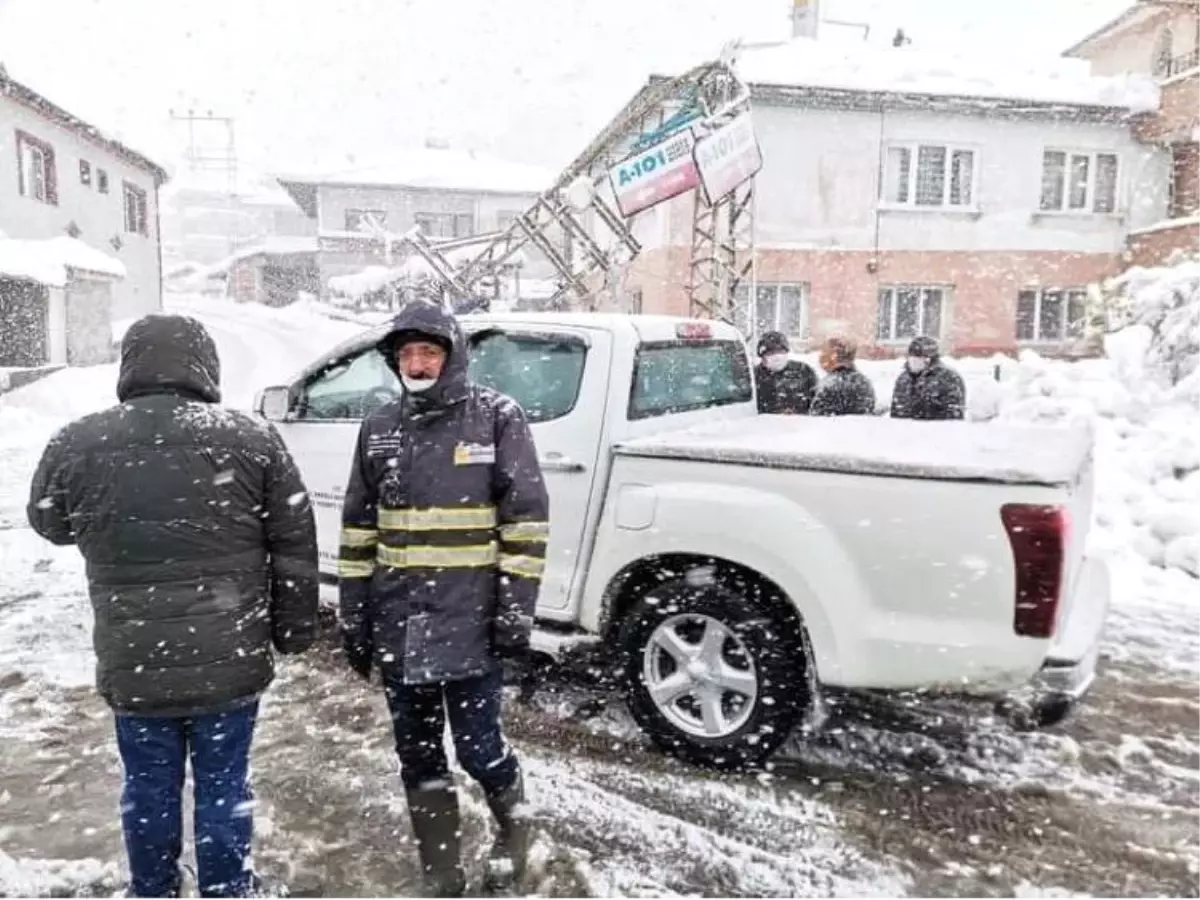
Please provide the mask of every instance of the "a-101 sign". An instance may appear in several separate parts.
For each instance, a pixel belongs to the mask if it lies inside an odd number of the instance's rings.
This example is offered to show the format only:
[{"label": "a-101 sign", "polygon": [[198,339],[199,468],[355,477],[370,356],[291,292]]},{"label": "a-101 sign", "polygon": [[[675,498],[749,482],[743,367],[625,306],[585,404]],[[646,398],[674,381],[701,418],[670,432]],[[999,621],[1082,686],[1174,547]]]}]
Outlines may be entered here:
[{"label": "a-101 sign", "polygon": [[610,168],[609,177],[621,215],[628,217],[698,186],[700,179],[693,153],[695,139],[692,131],[688,129],[671,136]]},{"label": "a-101 sign", "polygon": [[757,174],[762,169],[763,161],[749,111],[740,114],[727,124],[700,139],[695,145],[694,153],[702,185],[709,203],[714,203]]},{"label": "a-101 sign", "polygon": [[749,112],[740,115],[728,124],[699,140],[690,128],[679,132],[626,159],[610,168],[609,178],[621,215],[628,217],[695,188],[703,186],[707,200],[712,203],[755,175],[763,167]]}]

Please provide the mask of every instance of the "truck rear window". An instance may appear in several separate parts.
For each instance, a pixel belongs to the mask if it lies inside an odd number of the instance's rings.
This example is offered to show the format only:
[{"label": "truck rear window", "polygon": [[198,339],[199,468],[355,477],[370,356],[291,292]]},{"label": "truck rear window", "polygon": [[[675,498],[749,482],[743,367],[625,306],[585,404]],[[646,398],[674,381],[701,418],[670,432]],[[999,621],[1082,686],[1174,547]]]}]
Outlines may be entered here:
[{"label": "truck rear window", "polygon": [[752,380],[744,347],[733,341],[680,341],[642,344],[637,353],[628,416],[632,420],[734,404],[751,402],[753,398]]}]

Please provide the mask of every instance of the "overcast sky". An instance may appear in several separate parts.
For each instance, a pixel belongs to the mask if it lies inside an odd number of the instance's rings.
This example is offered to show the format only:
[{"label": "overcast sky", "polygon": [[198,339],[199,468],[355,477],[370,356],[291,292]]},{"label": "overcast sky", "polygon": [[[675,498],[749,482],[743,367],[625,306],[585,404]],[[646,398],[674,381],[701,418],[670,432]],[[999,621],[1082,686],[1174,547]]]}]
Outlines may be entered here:
[{"label": "overcast sky", "polygon": [[[647,73],[712,58],[729,38],[778,38],[788,35],[790,0],[353,0],[0,0],[0,59],[13,75],[94,124],[170,164],[181,146],[182,130],[169,122],[168,110],[208,110],[235,117],[238,148],[245,165],[279,171],[340,168],[357,161],[382,159],[391,145],[418,142],[431,133],[465,146],[535,163],[557,165],[566,161],[644,81]],[[1128,5],[1122,0],[823,0],[822,17],[867,23],[872,41],[886,42],[901,25],[917,46],[942,49],[957,47],[1020,58],[1053,56]],[[858,30],[828,27],[828,35],[857,41]]]}]

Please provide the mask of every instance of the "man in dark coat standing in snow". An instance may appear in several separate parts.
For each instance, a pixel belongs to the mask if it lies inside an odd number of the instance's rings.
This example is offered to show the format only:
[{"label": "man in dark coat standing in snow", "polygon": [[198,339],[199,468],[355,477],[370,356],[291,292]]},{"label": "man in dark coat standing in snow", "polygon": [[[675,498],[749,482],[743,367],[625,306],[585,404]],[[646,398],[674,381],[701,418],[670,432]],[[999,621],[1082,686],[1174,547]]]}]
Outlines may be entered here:
[{"label": "man in dark coat standing in snow", "polygon": [[817,387],[818,379],[813,369],[804,362],[790,359],[790,348],[787,338],[782,332],[772,331],[764,334],[758,342],[757,350],[760,361],[755,371],[758,412],[766,414],[807,414]]},{"label": "man in dark coat standing in snow", "polygon": [[479,783],[500,830],[487,865],[489,889],[504,889],[522,880],[528,843],[521,770],[501,731],[501,659],[527,655],[549,531],[547,494],[525,413],[513,399],[467,381],[468,347],[457,320],[437,305],[415,300],[400,312],[377,348],[404,385],[401,398],[369,415],[361,427],[344,502],[340,560],[340,611],[346,657],[363,677],[378,660],[393,721],[396,748],[427,889],[436,896],[455,896],[464,893],[458,798],[442,742],[447,716],[460,765]]},{"label": "man in dark coat standing in snow", "polygon": [[894,388],[891,407],[891,417],[923,420],[951,420],[964,418],[966,401],[965,384],[960,375],[941,361],[938,341],[930,337],[916,337],[910,344],[904,369],[898,377]]},{"label": "man in dark coat standing in snow", "polygon": [[875,410],[875,394],[871,381],[856,368],[856,344],[849,338],[835,336],[827,339],[821,348],[819,360],[822,367],[827,374],[818,387],[810,411],[815,416],[873,415]]},{"label": "man in dark coat standing in snow", "polygon": [[181,315],[150,315],[133,324],[123,340],[117,394],[119,405],[69,424],[51,440],[34,475],[27,513],[32,528],[56,545],[76,544],[85,560],[93,610],[98,689],[115,712],[118,745],[125,771],[122,814],[133,896],[179,896],[183,781],[190,754],[195,792],[195,839],[201,897],[249,896],[258,886],[250,864],[253,797],[247,768],[259,699],[273,678],[272,650],[299,654],[312,644],[317,629],[318,561],[313,513],[298,471],[274,427],[252,417],[219,407],[219,359],[211,337],[199,322]]}]

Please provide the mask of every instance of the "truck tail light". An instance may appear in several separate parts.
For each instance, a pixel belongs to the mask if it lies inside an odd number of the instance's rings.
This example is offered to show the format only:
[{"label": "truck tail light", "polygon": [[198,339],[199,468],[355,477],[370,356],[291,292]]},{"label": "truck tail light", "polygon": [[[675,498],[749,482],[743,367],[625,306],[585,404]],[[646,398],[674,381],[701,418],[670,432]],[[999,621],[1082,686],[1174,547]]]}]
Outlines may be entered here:
[{"label": "truck tail light", "polygon": [[1070,524],[1069,513],[1063,507],[1014,503],[1001,506],[1001,517],[1012,548],[1015,566],[1015,590],[1014,631],[1017,635],[1043,639],[1053,637],[1056,630],[1063,589]]}]

